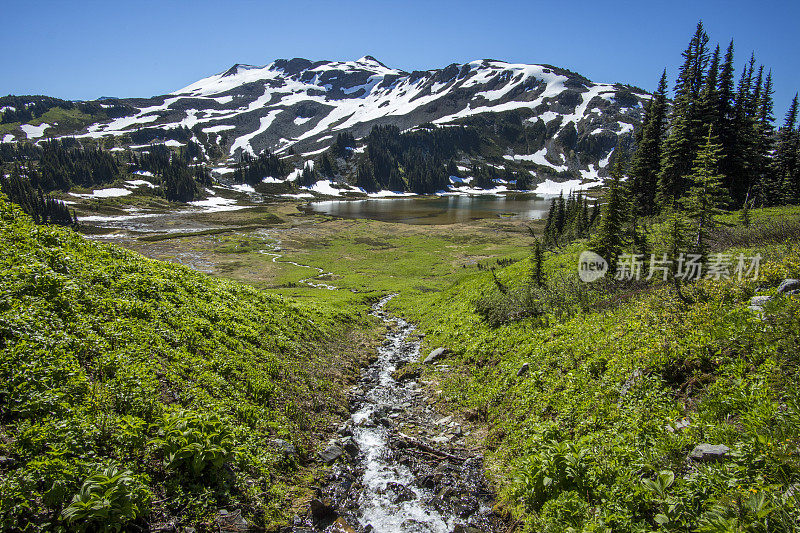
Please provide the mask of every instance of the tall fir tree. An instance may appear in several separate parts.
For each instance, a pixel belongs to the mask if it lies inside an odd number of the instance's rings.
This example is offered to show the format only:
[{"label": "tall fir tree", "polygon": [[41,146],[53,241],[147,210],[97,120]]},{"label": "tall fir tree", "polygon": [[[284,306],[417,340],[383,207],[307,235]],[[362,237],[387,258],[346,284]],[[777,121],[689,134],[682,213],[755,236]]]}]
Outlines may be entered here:
[{"label": "tall fir tree", "polygon": [[666,122],[667,104],[667,76],[665,68],[663,72],[656,91],[647,106],[635,152],[632,157],[630,174],[631,174],[630,190],[638,213],[647,216],[654,214],[655,210],[655,198],[661,161],[661,149],[667,126]]},{"label": "tall fir tree", "polygon": [[709,233],[716,227],[715,217],[723,212],[722,208],[728,203],[728,195],[722,184],[722,177],[719,173],[719,163],[721,149],[709,125],[705,144],[699,151],[694,163],[690,179],[692,184],[686,196],[680,200],[688,217],[694,221],[696,230],[694,244],[695,252],[701,254],[705,260]]},{"label": "tall fir tree", "polygon": [[735,204],[741,206],[750,191],[753,184],[752,176],[754,171],[753,156],[756,142],[755,131],[755,119],[754,112],[756,108],[753,103],[755,96],[760,93],[760,88],[754,88],[755,58],[753,54],[743,69],[739,80],[733,113],[733,135],[732,144],[729,149],[730,156],[724,169],[725,184]]},{"label": "tall fir tree", "polygon": [[619,257],[625,243],[625,234],[626,214],[625,201],[622,186],[622,174],[621,163],[617,163],[612,173],[610,184],[605,199],[605,203],[603,207],[597,232],[590,243],[590,249],[608,261],[610,271],[615,272]]},{"label": "tall fir tree", "polygon": [[776,150],[773,166],[773,172],[779,184],[780,199],[782,203],[797,201],[799,189],[798,184],[798,155],[800,148],[800,133],[794,129],[798,116],[798,94],[795,94],[785,118],[783,125],[778,132]]},{"label": "tall fir tree", "polygon": [[752,180],[759,193],[759,204],[764,205],[775,205],[783,202],[783,192],[781,186],[781,181],[774,172],[772,162],[775,140],[773,107],[773,97],[774,91],[771,70],[767,75],[759,96],[754,124],[754,144]]},{"label": "tall fir tree", "polygon": [[708,60],[708,37],[700,21],[689,44],[683,54],[684,62],[680,70],[675,89],[675,98],[671,117],[670,130],[663,147],[658,183],[657,202],[662,205],[671,205],[684,194],[688,186],[685,179],[689,172],[698,147],[699,97],[705,79]]},{"label": "tall fir tree", "polygon": [[734,83],[735,70],[734,65],[734,42],[731,40],[726,51],[718,76],[718,89],[717,126],[716,130],[722,150],[720,164],[721,173],[725,176],[730,176],[735,165],[736,157],[736,131],[735,108],[736,95]]},{"label": "tall fir tree", "polygon": [[720,127],[721,118],[719,114],[719,84],[718,86],[720,63],[720,47],[717,45],[712,57],[702,89],[699,98],[697,115],[698,129],[704,129],[711,125],[715,131],[719,131]]}]

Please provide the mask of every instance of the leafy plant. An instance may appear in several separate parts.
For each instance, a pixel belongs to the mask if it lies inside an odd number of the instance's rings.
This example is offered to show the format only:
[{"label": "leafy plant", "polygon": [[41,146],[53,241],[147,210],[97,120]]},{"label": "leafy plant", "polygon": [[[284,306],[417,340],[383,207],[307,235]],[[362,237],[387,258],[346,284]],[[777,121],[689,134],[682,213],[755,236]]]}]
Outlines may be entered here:
[{"label": "leafy plant", "polygon": [[720,503],[714,506],[700,517],[697,532],[702,533],[756,533],[778,531],[777,524],[769,519],[774,510],[766,498],[765,492],[750,488],[745,494],[737,494],[730,502]]},{"label": "leafy plant", "polygon": [[116,466],[110,466],[90,476],[84,481],[80,490],[73,498],[69,506],[63,510],[62,516],[69,524],[83,530],[90,529],[98,529],[102,531],[119,531],[127,523],[147,514],[152,495],[144,484],[148,479],[141,479],[128,470],[123,470]]},{"label": "leafy plant", "polygon": [[547,500],[557,497],[561,492],[575,490],[584,495],[590,483],[588,478],[589,468],[587,457],[588,450],[576,442],[563,441],[561,442],[552,442],[543,446],[540,452],[527,460],[522,469],[517,479],[518,495],[526,502],[527,506],[533,509],[539,509]]},{"label": "leafy plant", "polygon": [[187,469],[194,477],[198,476],[208,469],[218,469],[230,458],[233,448],[232,436],[225,424],[215,415],[204,417],[192,412],[178,411],[164,416],[156,438],[150,442],[163,456],[169,469]]}]

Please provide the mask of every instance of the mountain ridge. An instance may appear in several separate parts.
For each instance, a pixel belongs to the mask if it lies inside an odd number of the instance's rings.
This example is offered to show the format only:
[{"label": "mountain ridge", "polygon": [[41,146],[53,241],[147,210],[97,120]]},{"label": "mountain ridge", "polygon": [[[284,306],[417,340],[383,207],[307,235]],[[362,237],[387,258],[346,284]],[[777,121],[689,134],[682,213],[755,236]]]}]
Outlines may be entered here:
[{"label": "mountain ridge", "polygon": [[541,120],[547,132],[543,143],[522,153],[512,147],[515,141],[499,147],[506,160],[534,164],[543,178],[554,177],[568,169],[577,177],[593,180],[605,174],[611,151],[620,143],[630,142],[631,132],[640,119],[649,94],[633,86],[617,83],[595,83],[582,75],[560,67],[482,59],[433,69],[408,72],[390,67],[367,54],[355,61],[311,60],[303,58],[277,59],[263,66],[240,63],[167,94],[146,98],[109,99],[93,101],[103,109],[123,107],[112,119],[91,120],[71,130],[54,123],[37,129],[28,127],[12,134],[13,140],[36,139],[57,133],[82,138],[115,138],[114,145],[139,147],[152,142],[186,143],[175,131],[184,128],[192,129],[195,141],[199,136],[207,148],[217,147],[220,154],[236,160],[246,153],[255,155],[266,150],[279,154],[296,153],[310,158],[329,147],[338,133],[348,132],[358,139],[366,136],[375,125],[393,125],[405,130],[429,123],[445,126],[467,123],[479,116],[490,121],[496,130],[498,117],[517,113],[523,133]]}]

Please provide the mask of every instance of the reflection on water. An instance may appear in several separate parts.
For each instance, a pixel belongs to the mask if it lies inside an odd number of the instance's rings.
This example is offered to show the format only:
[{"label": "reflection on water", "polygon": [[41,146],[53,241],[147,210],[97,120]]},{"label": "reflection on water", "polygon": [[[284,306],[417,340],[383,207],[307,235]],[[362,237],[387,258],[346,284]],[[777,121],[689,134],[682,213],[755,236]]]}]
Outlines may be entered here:
[{"label": "reflection on water", "polygon": [[502,217],[518,219],[538,219],[546,217],[552,199],[526,194],[495,196],[450,196],[430,198],[383,198],[356,200],[330,200],[309,203],[307,212],[347,218],[360,218],[412,224],[449,224],[468,221],[473,219]]}]

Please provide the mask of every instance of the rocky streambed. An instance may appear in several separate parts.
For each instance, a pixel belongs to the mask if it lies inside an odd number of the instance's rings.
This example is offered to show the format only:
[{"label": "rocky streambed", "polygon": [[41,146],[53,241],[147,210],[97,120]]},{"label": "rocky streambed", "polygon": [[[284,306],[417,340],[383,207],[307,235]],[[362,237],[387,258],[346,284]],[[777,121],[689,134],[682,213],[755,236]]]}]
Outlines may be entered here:
[{"label": "rocky streambed", "polygon": [[508,525],[491,510],[495,498],[484,479],[482,456],[466,445],[464,429],[450,417],[443,417],[430,406],[428,393],[418,384],[416,372],[397,371],[419,358],[420,338],[414,332],[414,327],[401,319],[392,317],[383,310],[391,296],[383,299],[374,306],[372,313],[386,323],[388,331],[377,358],[351,392],[351,419],[339,428],[339,435],[319,454],[322,460],[334,464],[326,485],[320,488],[306,515],[298,518],[290,530],[294,533],[331,532],[346,533],[425,533],[497,532],[506,530]]}]

